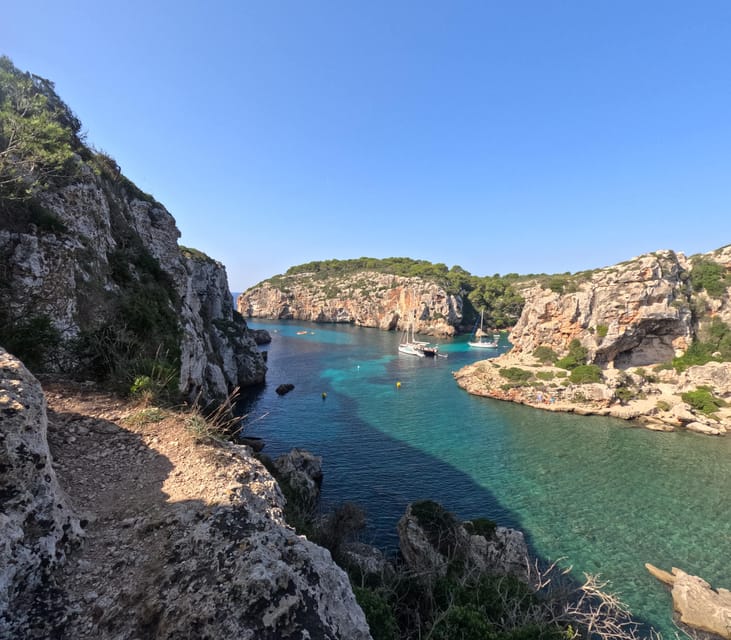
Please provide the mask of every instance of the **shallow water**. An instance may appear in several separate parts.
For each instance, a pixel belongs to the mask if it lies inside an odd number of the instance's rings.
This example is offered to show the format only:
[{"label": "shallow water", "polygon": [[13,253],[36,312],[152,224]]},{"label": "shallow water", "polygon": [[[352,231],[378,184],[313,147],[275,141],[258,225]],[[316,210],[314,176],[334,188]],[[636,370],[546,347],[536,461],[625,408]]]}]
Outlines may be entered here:
[{"label": "shallow water", "polygon": [[[265,452],[273,457],[297,445],[324,457],[323,507],[350,500],[365,508],[369,521],[366,540],[390,549],[397,549],[396,523],[409,501],[432,498],[462,518],[484,516],[524,531],[535,554],[573,566],[578,580],[585,573],[601,573],[636,615],[671,637],[671,598],[666,589],[643,569],[646,561],[668,570],[672,565],[701,576],[715,586],[730,588],[731,528],[731,438],[720,439],[693,434],[653,432],[616,419],[557,414],[470,395],[458,388],[451,372],[493,353],[468,348],[465,337],[443,342],[441,349],[449,358],[423,359],[397,353],[398,334],[348,326],[276,322],[250,322],[251,327],[270,330],[268,383],[245,400],[246,434],[266,439]],[[294,383],[295,389],[283,397],[273,391],[281,383]]]}]

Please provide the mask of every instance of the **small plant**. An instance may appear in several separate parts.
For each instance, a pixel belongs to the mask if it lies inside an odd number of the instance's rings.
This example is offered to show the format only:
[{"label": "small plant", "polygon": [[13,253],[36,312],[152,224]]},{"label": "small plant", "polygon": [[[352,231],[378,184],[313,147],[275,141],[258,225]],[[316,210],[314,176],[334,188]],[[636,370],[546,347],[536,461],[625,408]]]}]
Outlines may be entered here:
[{"label": "small plant", "polygon": [[127,417],[125,421],[129,424],[137,427],[162,421],[167,417],[167,413],[159,407],[150,406],[152,407],[146,407]]},{"label": "small plant", "polygon": [[658,400],[655,405],[658,410],[663,411],[668,411],[671,409],[671,405],[666,401],[662,400]]},{"label": "small plant", "polygon": [[603,338],[607,336],[609,328],[608,326],[603,324],[600,324],[596,326],[596,334],[599,338]]},{"label": "small plant", "polygon": [[552,380],[555,376],[556,374],[552,371],[539,371],[537,372],[536,373],[536,377],[540,380],[547,381]]}]

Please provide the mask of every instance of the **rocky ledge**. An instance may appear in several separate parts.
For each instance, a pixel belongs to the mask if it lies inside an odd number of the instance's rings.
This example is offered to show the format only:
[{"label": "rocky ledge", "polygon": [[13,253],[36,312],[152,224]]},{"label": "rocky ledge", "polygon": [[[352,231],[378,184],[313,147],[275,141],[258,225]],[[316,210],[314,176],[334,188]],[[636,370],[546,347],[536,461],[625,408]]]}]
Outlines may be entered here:
[{"label": "rocky ledge", "polygon": [[[662,431],[685,429],[708,435],[726,435],[731,428],[731,406],[718,407],[711,416],[683,401],[683,393],[695,390],[713,379],[715,393],[721,398],[731,398],[731,363],[713,363],[691,367],[681,374],[668,370],[653,374],[640,367],[624,370],[609,369],[602,372],[602,382],[590,383],[572,383],[565,369],[543,364],[530,355],[509,353],[500,357],[474,363],[453,373],[456,383],[468,392],[475,395],[522,404],[542,410],[615,417],[635,421],[650,429]],[[523,376],[525,381],[517,384],[510,381],[510,377]],[[624,390],[633,395],[628,398]]]},{"label": "rocky ledge", "polygon": [[[0,451],[2,469],[0,531],[0,636],[31,638],[230,638],[269,639],[314,637],[366,639],[371,637],[363,614],[354,597],[346,574],[334,564],[329,552],[295,533],[282,518],[284,499],[276,482],[247,447],[219,441],[207,434],[200,417],[149,407],[131,407],[90,384],[43,381],[49,407],[48,416],[40,385],[19,362],[0,349],[0,408],[3,412]],[[81,538],[80,520],[87,524],[82,545]]]}]

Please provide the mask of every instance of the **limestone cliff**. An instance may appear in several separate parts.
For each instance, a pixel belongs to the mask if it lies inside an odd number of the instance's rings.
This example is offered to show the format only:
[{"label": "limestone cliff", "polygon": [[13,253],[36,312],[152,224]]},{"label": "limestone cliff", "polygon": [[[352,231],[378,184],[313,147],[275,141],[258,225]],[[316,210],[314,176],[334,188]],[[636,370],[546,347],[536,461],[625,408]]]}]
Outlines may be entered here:
[{"label": "limestone cliff", "polygon": [[[628,419],[640,418],[653,428],[668,429],[682,427],[708,434],[721,435],[731,429],[731,377],[731,245],[690,259],[670,251],[657,251],[614,266],[553,281],[552,286],[537,283],[521,291],[526,301],[522,314],[510,336],[514,350],[487,363],[476,363],[455,373],[458,384],[474,394],[518,402],[550,410],[610,415]],[[571,354],[580,353],[580,361],[565,362],[572,359]],[[594,366],[574,371],[577,364]]]},{"label": "limestone cliff", "polygon": [[455,329],[462,321],[462,298],[447,292],[443,287],[418,277],[407,277],[372,271],[360,271],[356,273],[323,277],[310,273],[280,276],[274,281],[266,281],[241,294],[237,302],[238,311],[246,317],[289,319],[328,323],[347,323],[386,330],[406,330],[412,322],[416,333],[445,336],[454,335]]},{"label": "limestone cliff", "polygon": [[531,353],[537,346],[548,346],[561,355],[567,351],[571,340],[578,339],[589,352],[589,361],[602,365],[611,364],[620,368],[658,363],[671,359],[677,350],[685,350],[692,339],[692,321],[688,283],[688,260],[668,250],[642,256],[628,262],[593,272],[583,278],[577,276],[565,284],[576,291],[558,292],[537,285],[522,291],[526,301],[523,312],[510,337],[515,352]]},{"label": "limestone cliff", "polygon": [[[23,148],[12,153],[7,140],[0,134],[2,156],[0,188],[0,285],[3,300],[0,309],[0,344],[23,359],[32,370],[77,371],[88,378],[116,374],[124,379],[147,373],[155,360],[167,374],[177,378],[179,389],[186,397],[205,401],[226,396],[234,387],[261,382],[267,370],[243,319],[234,313],[224,266],[198,252],[180,250],[176,223],[165,207],[126,179],[113,159],[90,149],[74,133],[80,124],[55,94],[49,81],[24,82],[29,78],[9,66],[3,58],[0,92],[5,96],[24,91],[28,99],[37,99],[38,115],[55,121],[58,140],[53,143],[68,156],[64,167],[48,180],[41,161],[23,163]],[[14,117],[9,110],[2,116],[9,120]]]}]

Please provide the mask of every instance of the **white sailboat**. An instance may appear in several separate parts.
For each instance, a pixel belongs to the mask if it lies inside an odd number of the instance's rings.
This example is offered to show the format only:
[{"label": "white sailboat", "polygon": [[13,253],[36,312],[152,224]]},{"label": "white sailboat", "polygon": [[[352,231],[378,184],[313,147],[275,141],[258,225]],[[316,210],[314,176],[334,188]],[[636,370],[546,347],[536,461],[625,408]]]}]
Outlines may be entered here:
[{"label": "white sailboat", "polygon": [[[398,351],[405,354],[412,355],[423,358],[425,354],[422,348],[423,344],[414,340],[413,333],[413,326],[410,322],[409,326],[404,331],[401,341],[398,346]],[[411,338],[409,335],[409,329],[411,329]]]},{"label": "white sailboat", "polygon": [[480,326],[474,333],[473,340],[468,341],[468,345],[475,348],[494,349],[498,349],[498,341],[500,335],[496,334],[491,337],[483,331],[484,313],[484,309],[481,311]]}]

